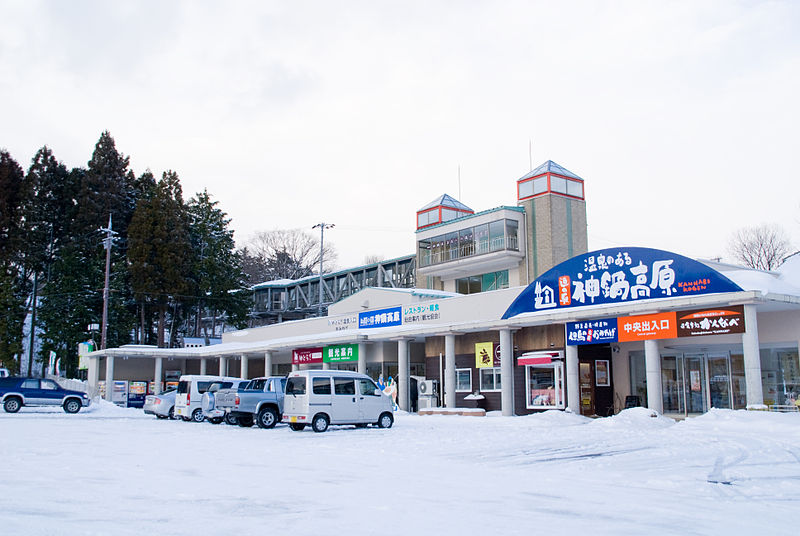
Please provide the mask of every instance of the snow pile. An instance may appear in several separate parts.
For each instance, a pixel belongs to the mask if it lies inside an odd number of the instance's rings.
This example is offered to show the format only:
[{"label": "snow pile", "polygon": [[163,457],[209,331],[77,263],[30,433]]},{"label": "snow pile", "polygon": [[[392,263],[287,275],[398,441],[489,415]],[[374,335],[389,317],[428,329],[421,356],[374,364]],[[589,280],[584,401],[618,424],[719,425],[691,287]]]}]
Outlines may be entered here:
[{"label": "snow pile", "polygon": [[675,421],[652,410],[640,407],[626,409],[611,417],[593,420],[590,425],[595,427],[609,429],[632,428],[637,430],[648,429],[655,429],[668,427],[674,425]]}]

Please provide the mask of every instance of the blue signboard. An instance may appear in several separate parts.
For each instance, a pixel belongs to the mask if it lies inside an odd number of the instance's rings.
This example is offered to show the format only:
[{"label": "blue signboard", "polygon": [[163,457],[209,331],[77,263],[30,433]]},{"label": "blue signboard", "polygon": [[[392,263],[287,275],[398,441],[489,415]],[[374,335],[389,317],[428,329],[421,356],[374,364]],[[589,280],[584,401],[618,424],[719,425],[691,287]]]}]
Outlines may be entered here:
[{"label": "blue signboard", "polygon": [[503,315],[503,319],[530,312],[549,311],[589,305],[627,303],[643,300],[740,291],[740,287],[723,275],[702,263],[674,253],[647,248],[630,247],[599,250],[576,256],[554,267],[532,282],[517,298]]},{"label": "blue signboard", "polygon": [[601,344],[617,342],[617,318],[611,318],[609,319],[593,320],[578,322],[569,322],[566,329],[567,345]]},{"label": "blue signboard", "polygon": [[373,328],[397,326],[402,325],[402,318],[401,307],[395,307],[359,313],[359,328]]}]

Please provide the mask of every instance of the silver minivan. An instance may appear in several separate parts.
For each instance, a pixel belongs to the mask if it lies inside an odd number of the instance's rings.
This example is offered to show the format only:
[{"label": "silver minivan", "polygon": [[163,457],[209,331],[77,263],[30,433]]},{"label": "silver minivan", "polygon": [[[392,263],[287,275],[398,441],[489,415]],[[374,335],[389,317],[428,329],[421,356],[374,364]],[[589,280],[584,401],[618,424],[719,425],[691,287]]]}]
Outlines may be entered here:
[{"label": "silver minivan", "polygon": [[325,432],[329,425],[353,424],[357,427],[365,427],[372,424],[382,428],[390,428],[393,423],[393,406],[392,399],[381,391],[369,376],[347,371],[325,370],[305,370],[290,373],[287,379],[282,422],[287,423],[293,431],[301,431],[309,424],[315,432]]}]

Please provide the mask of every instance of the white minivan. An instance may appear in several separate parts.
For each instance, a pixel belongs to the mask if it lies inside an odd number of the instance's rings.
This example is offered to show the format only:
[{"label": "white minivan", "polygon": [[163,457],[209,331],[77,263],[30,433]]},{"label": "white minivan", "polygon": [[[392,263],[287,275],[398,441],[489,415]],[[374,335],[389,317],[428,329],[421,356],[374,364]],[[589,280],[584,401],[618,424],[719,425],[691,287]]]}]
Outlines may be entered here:
[{"label": "white minivan", "polygon": [[381,391],[369,376],[348,371],[324,370],[304,370],[290,373],[287,379],[282,420],[294,431],[303,430],[309,423],[315,432],[324,432],[329,425],[352,424],[363,428],[373,423],[382,428],[390,428],[393,423],[393,406],[392,399]]},{"label": "white minivan", "polygon": [[174,415],[186,421],[202,422],[204,419],[203,411],[201,405],[203,395],[214,382],[227,381],[240,381],[240,378],[209,375],[182,375],[179,380],[175,402]]}]

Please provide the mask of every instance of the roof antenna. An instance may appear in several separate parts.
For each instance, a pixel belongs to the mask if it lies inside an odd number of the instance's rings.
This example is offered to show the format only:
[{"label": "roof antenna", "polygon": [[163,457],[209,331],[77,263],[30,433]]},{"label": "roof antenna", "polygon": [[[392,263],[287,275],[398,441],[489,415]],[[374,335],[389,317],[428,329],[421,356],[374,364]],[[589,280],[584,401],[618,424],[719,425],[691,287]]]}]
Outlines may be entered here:
[{"label": "roof antenna", "polygon": [[460,163],[458,166],[458,200],[461,201],[461,176]]},{"label": "roof antenna", "polygon": [[534,170],[533,169],[532,164],[532,141],[529,137],[529,161],[530,171]]}]

